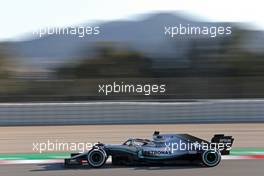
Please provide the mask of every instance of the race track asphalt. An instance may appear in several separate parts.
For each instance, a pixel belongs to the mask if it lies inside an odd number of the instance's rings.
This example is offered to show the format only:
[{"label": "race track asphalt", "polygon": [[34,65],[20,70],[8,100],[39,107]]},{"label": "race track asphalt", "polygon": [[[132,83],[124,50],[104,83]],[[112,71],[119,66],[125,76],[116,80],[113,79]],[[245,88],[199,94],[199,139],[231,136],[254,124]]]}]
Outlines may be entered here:
[{"label": "race track asphalt", "polygon": [[119,167],[108,165],[102,168],[98,169],[93,169],[85,167],[77,168],[65,169],[62,164],[46,164],[10,165],[0,165],[0,175],[3,176],[263,176],[264,172],[264,162],[263,158],[258,160],[226,160],[222,161],[219,165],[213,168],[207,168],[195,166],[182,166],[160,167]]},{"label": "race track asphalt", "polygon": [[[235,138],[234,147],[264,147],[264,140],[262,140],[264,135],[264,123],[254,123],[250,124],[240,123],[235,124],[179,124],[145,125],[94,125],[72,126],[31,126],[9,127],[0,127],[0,154],[7,153],[11,154],[14,153],[36,153],[33,149],[33,143],[39,142],[39,143],[48,141],[53,142],[67,142],[84,143],[82,142],[95,143],[99,142],[118,144],[122,143],[127,139],[131,137],[146,138],[151,138],[154,131],[159,130],[163,133],[189,133],[201,138],[209,140],[213,137],[214,134],[223,133],[226,135],[231,135]],[[58,150],[53,152],[59,152]]]},{"label": "race track asphalt", "polygon": [[[153,125],[95,125],[73,126],[40,126],[4,127],[0,127],[0,153],[32,153],[32,143],[37,141],[42,142],[49,140],[53,141],[58,140],[61,142],[82,142],[86,141],[91,142],[120,143],[130,137],[135,137],[150,138],[154,130],[159,130],[165,133],[189,133],[209,140],[215,133],[224,133],[235,137],[234,147],[263,147],[264,123],[240,124],[236,124],[183,124]],[[10,165],[6,164],[0,165],[0,176],[78,176],[154,176],[264,176],[264,159],[236,159],[234,160],[223,160],[218,167],[210,168],[206,168],[194,166],[155,167],[114,167],[108,164],[104,168],[98,169],[92,169],[85,167],[70,169],[65,169],[62,164],[14,164]]]}]

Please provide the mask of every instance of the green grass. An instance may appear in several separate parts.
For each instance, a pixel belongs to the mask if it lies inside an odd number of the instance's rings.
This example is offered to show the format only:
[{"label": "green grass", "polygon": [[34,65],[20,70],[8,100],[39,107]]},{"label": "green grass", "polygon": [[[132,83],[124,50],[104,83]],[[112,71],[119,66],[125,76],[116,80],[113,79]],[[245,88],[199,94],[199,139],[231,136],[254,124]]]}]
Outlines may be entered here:
[{"label": "green grass", "polygon": [[264,155],[264,148],[233,148],[230,153],[232,155],[254,155],[259,154]]}]

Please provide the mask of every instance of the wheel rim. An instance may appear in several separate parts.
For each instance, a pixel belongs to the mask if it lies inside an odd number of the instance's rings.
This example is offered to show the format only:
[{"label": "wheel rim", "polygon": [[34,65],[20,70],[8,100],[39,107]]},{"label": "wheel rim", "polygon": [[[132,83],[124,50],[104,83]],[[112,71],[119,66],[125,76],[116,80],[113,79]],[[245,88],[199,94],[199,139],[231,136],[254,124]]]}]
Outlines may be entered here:
[{"label": "wheel rim", "polygon": [[220,161],[220,157],[218,152],[214,151],[208,151],[204,153],[203,156],[204,163],[209,166],[213,166],[217,165]]},{"label": "wheel rim", "polygon": [[215,163],[217,161],[218,157],[216,153],[214,152],[208,152],[205,157],[206,157],[207,162],[210,163]]},{"label": "wheel rim", "polygon": [[91,151],[88,155],[88,163],[94,167],[99,167],[103,165],[105,161],[106,158],[104,152],[100,150],[95,150]]}]

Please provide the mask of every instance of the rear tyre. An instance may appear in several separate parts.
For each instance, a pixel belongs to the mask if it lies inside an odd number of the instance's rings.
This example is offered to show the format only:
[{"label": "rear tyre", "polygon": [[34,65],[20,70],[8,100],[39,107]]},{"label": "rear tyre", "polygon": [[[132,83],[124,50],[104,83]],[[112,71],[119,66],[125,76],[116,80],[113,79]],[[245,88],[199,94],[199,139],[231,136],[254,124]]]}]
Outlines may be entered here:
[{"label": "rear tyre", "polygon": [[90,166],[96,168],[102,167],[105,163],[107,159],[107,156],[105,151],[101,149],[93,149],[88,153],[87,157],[87,161]]},{"label": "rear tyre", "polygon": [[221,154],[217,151],[211,150],[207,150],[209,151],[205,151],[202,155],[202,162],[205,166],[209,167],[213,167],[218,165],[220,163],[221,159]]}]

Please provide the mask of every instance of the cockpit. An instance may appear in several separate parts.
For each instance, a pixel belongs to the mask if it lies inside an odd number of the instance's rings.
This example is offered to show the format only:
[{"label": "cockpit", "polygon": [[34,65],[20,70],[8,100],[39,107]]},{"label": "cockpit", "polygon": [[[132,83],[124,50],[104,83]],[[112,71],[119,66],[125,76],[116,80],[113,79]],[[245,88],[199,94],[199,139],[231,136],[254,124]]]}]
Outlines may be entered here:
[{"label": "cockpit", "polygon": [[145,139],[141,139],[135,138],[137,139],[128,139],[125,143],[124,141],[123,145],[132,146],[144,146],[149,145],[153,143],[151,140]]}]

